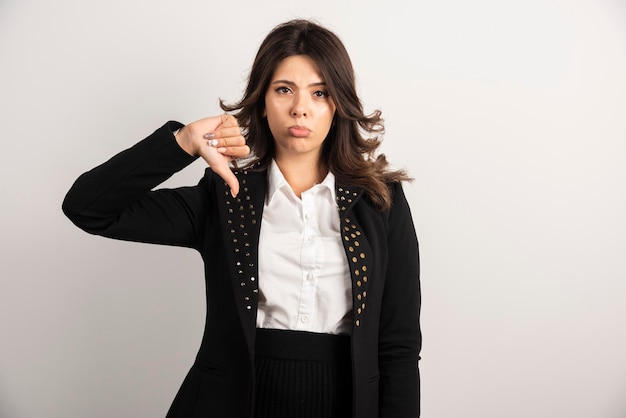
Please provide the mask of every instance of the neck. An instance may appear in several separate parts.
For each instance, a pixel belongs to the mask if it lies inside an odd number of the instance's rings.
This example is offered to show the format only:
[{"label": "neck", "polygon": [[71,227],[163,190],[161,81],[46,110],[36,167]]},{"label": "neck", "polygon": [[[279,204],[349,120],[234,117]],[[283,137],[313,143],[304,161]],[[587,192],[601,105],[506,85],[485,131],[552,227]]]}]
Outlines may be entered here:
[{"label": "neck", "polygon": [[302,160],[290,158],[286,159],[276,158],[276,162],[281,171],[285,179],[297,196],[301,197],[302,192],[306,191],[315,185],[321,183],[327,174],[328,171],[324,164],[318,159],[312,160],[308,159]]}]

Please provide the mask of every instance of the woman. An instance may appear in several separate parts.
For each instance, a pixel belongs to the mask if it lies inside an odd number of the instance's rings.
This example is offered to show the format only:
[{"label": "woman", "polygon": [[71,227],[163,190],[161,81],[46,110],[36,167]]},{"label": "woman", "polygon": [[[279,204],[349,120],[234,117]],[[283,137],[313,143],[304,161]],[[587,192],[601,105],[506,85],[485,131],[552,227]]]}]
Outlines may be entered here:
[{"label": "woman", "polygon": [[[190,247],[199,250],[205,264],[207,309],[205,333],[198,355],[168,413],[168,417],[419,417],[419,375],[417,362],[421,343],[419,321],[420,299],[418,246],[410,213],[400,182],[407,179],[405,172],[389,170],[384,155],[375,156],[382,127],[379,111],[366,116],[356,92],[353,69],[344,46],[335,34],[309,21],[294,20],[275,27],[261,45],[253,65],[244,97],[234,105],[220,104],[225,111],[235,114],[210,117],[185,126],[170,121],[139,143],[79,177],[67,195],[62,208],[69,218],[87,232],[119,239]],[[160,183],[195,160],[200,155],[210,166],[196,187],[153,190]],[[245,157],[242,168],[231,170],[230,163]]]}]

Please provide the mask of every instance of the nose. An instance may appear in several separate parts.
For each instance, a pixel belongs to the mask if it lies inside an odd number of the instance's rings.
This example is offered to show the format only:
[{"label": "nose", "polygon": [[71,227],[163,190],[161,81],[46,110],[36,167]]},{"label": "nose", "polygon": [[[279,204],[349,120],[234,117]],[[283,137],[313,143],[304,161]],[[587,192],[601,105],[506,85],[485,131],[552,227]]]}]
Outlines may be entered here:
[{"label": "nose", "polygon": [[306,99],[306,95],[301,94],[297,93],[299,94],[294,95],[293,106],[292,105],[291,115],[294,117],[306,117],[308,114],[308,105]]}]

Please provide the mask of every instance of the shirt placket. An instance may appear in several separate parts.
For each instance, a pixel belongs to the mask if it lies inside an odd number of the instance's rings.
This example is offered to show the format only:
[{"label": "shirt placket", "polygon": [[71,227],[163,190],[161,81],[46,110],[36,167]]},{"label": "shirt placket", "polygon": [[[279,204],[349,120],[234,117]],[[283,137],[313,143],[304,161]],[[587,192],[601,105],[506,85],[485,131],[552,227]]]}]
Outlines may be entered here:
[{"label": "shirt placket", "polygon": [[306,331],[313,329],[314,317],[316,285],[316,255],[318,252],[321,241],[317,224],[317,216],[313,192],[309,191],[301,194],[302,212],[301,214],[304,225],[304,230],[301,257],[301,291],[298,309],[297,325],[295,329]]}]

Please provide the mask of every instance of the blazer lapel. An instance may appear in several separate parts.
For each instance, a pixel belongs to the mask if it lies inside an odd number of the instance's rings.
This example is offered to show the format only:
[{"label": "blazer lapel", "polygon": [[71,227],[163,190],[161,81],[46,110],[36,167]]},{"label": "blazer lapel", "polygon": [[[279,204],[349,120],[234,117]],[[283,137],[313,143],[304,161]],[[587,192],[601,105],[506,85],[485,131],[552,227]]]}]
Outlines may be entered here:
[{"label": "blazer lapel", "polygon": [[235,297],[235,301],[250,353],[254,352],[256,320],[258,301],[258,246],[261,220],[267,186],[266,171],[240,171],[235,173],[240,182],[240,192],[234,199],[227,184],[222,181],[217,181],[217,197],[222,227],[226,238],[225,243],[231,281]]},{"label": "blazer lapel", "polygon": [[352,283],[353,305],[353,330],[362,326],[363,314],[366,308],[366,304],[367,292],[369,284],[369,273],[371,272],[372,252],[369,244],[354,214],[353,207],[358,200],[362,198],[364,191],[362,188],[350,188],[340,185],[336,185],[336,192],[340,221],[340,226],[344,248],[347,255]]}]

